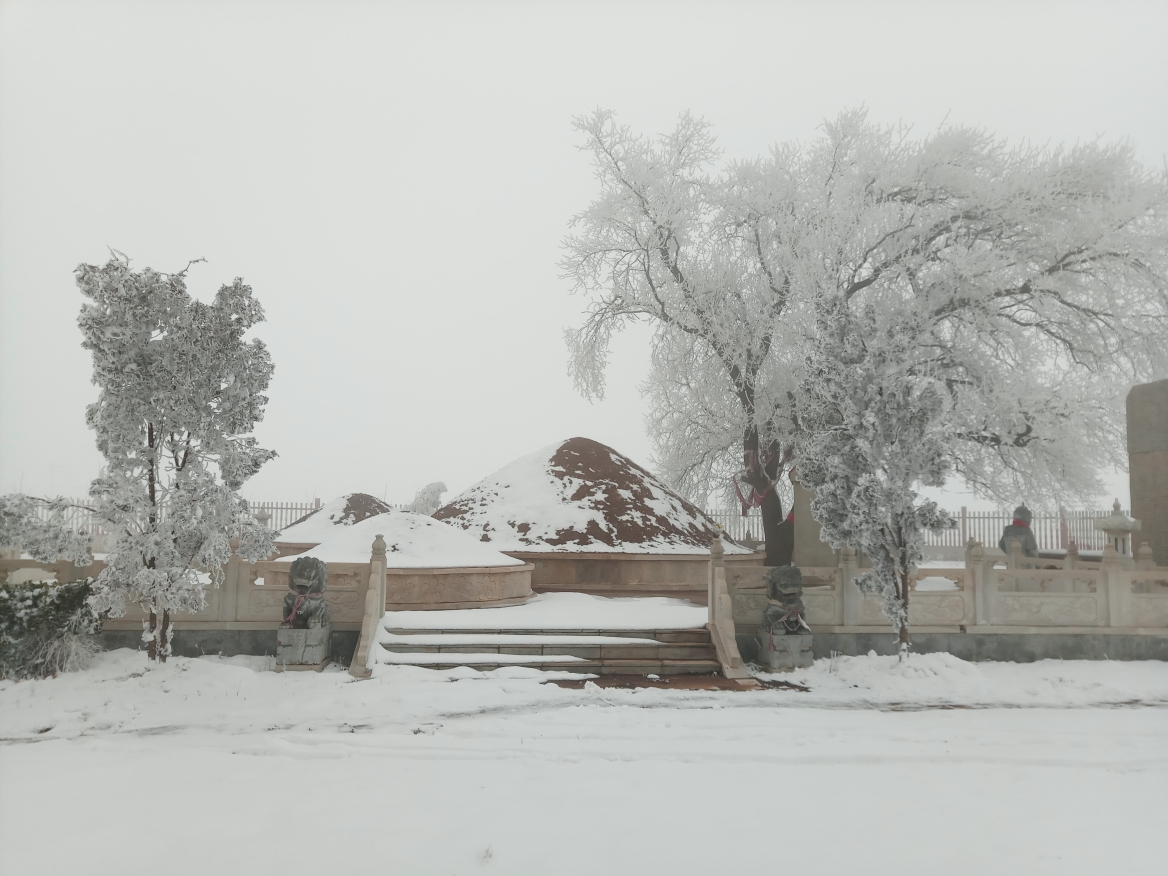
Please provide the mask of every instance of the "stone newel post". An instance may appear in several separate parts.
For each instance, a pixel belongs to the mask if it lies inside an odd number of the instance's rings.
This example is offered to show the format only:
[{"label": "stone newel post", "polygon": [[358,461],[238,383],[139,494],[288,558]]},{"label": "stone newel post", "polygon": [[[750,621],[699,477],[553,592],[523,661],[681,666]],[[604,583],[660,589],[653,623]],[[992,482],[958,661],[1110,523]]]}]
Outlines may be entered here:
[{"label": "stone newel post", "polygon": [[708,570],[707,602],[708,608],[708,623],[714,623],[716,619],[716,609],[717,597],[715,583],[715,569],[724,567],[724,555],[725,551],[722,539],[722,530],[719,525],[715,530],[715,535],[710,544],[710,558]]},{"label": "stone newel post", "polygon": [[372,544],[370,564],[371,568],[365,602],[360,635],[349,669],[350,676],[360,679],[370,677],[381,619],[386,612],[386,594],[387,546],[382,534],[377,534]]},{"label": "stone newel post", "polygon": [[1101,565],[1102,576],[1099,586],[1106,591],[1107,615],[1107,625],[1113,627],[1127,626],[1128,621],[1131,586],[1131,576],[1124,567],[1124,561],[1111,542],[1104,547]]},{"label": "stone newel post", "polygon": [[997,576],[993,569],[993,560],[986,557],[985,550],[981,543],[971,538],[967,546],[966,558],[967,578],[973,588],[973,599],[976,624],[984,625],[993,623],[995,597],[997,592]]},{"label": "stone newel post", "polygon": [[372,545],[371,562],[371,571],[370,590],[376,588],[377,595],[378,617],[384,616],[386,609],[387,568],[387,545],[382,534],[377,534]]}]

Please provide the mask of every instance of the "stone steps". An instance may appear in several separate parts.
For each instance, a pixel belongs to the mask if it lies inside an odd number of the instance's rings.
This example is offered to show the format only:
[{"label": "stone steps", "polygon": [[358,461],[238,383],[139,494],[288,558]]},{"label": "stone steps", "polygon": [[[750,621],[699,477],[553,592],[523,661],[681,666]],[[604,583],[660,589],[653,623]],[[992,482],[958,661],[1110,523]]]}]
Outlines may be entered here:
[{"label": "stone steps", "polygon": [[636,629],[575,629],[553,628],[540,629],[470,628],[397,628],[387,625],[384,630],[396,636],[466,635],[471,636],[536,636],[542,638],[573,636],[632,638],[639,640],[650,640],[662,643],[710,643],[709,631],[703,628],[640,630]]},{"label": "stone steps", "polygon": [[571,656],[589,660],[619,659],[624,660],[711,660],[715,657],[712,645],[655,643],[631,645],[591,645],[550,643],[527,645],[493,645],[488,642],[472,644],[436,644],[416,645],[405,642],[381,642],[385,650],[392,653],[474,654],[492,653],[519,656]]},{"label": "stone steps", "polygon": [[707,629],[663,630],[522,630],[402,629],[388,628],[381,635],[378,662],[446,669],[464,666],[486,671],[504,666],[520,666],[538,669],[605,675],[614,674],[640,675],[717,674],[721,670]]},{"label": "stone steps", "polygon": [[613,660],[584,660],[569,658],[564,661],[551,661],[538,658],[530,658],[515,662],[484,661],[480,659],[483,655],[475,655],[469,660],[443,659],[454,655],[400,655],[414,657],[425,656],[439,658],[431,660],[382,660],[378,662],[419,666],[425,668],[446,670],[462,667],[467,667],[481,671],[490,671],[504,667],[517,666],[548,671],[594,674],[599,675],[657,675],[661,676],[694,674],[711,675],[720,674],[720,664],[715,660]]}]

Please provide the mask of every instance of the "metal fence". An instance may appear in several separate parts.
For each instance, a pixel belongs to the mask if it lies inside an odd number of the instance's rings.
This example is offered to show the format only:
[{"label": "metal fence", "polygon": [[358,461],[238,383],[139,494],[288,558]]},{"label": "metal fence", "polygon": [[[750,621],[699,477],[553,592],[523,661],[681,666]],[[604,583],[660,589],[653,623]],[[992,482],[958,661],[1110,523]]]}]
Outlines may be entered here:
[{"label": "metal fence", "polygon": [[262,511],[266,511],[270,516],[267,525],[271,528],[278,531],[286,528],[302,517],[321,507],[320,499],[315,499],[311,502],[272,502],[264,501],[248,502],[253,514],[258,514]]},{"label": "metal fence", "polygon": [[105,535],[105,529],[101,524],[93,520],[93,503],[89,500],[71,499],[67,508],[57,516],[51,515],[47,506],[43,504],[38,504],[37,509],[38,516],[42,521],[46,521],[53,517],[66,523],[70,530],[90,535]]},{"label": "metal fence", "polygon": [[[1063,510],[1055,512],[1034,513],[1030,526],[1040,550],[1055,550],[1066,549],[1072,539],[1080,550],[1102,550],[1106,540],[1106,534],[1093,528],[1097,519],[1110,515],[1111,511]],[[957,523],[953,530],[927,535],[927,543],[932,546],[963,547],[971,537],[987,546],[996,546],[1004,528],[1012,522],[1014,516],[1008,512],[970,512],[964,507],[951,515]]]},{"label": "metal fence", "polygon": [[743,517],[740,513],[729,511],[707,511],[706,514],[722,527],[723,531],[732,539],[740,542],[748,535],[757,542],[764,542],[761,513],[756,509],[752,509],[747,516]]},{"label": "metal fence", "polygon": [[[248,502],[253,514],[258,514],[261,510],[267,511],[270,516],[268,524],[272,529],[280,530],[287,527],[305,515],[320,508],[321,504],[319,498],[309,502]],[[63,512],[63,520],[71,530],[91,535],[106,535],[105,527],[93,518],[94,503],[87,499],[69,499],[69,507]],[[49,509],[41,504],[38,508],[38,516],[43,520],[48,520],[51,515]]]},{"label": "metal fence", "polygon": [[[1066,549],[1072,538],[1080,550],[1103,550],[1106,536],[1093,528],[1094,521],[1111,513],[1110,511],[1062,510],[1055,512],[1034,513],[1031,525],[1040,550]],[[926,544],[936,547],[963,547],[971,537],[988,546],[996,546],[1003,529],[1013,519],[1011,513],[1002,511],[969,511],[965,507],[951,514],[957,525],[949,531],[926,534]],[[253,501],[249,503],[254,514],[265,510],[270,516],[267,525],[276,530],[285,529],[297,520],[322,506],[319,499],[304,502]],[[706,512],[733,540],[740,541],[747,536],[761,542],[763,538],[761,513],[753,508],[747,517],[733,511],[719,510]],[[64,518],[72,530],[92,535],[105,535],[104,527],[92,519],[92,501],[87,500],[72,500]],[[48,509],[42,506],[38,511],[43,520],[49,517]]]},{"label": "metal fence", "polygon": [[[262,501],[248,502],[253,514],[258,514],[262,511],[266,511],[270,516],[267,526],[278,531],[285,529],[307,514],[319,509],[321,505],[320,499],[315,499],[311,502],[272,502]],[[402,504],[386,503],[393,510],[404,510],[408,505]]]},{"label": "metal fence", "polygon": [[[1103,550],[1106,534],[1093,528],[1094,520],[1110,515],[1111,511],[1062,510],[1055,512],[1035,513],[1030,524],[1040,550],[1066,549],[1072,538],[1080,550]],[[986,546],[996,546],[1003,530],[1013,519],[1012,513],[1003,511],[969,511],[963,507],[959,511],[950,513],[956,523],[955,528],[939,533],[926,533],[926,544],[935,547],[964,547],[972,537]],[[758,541],[763,541],[761,513],[753,508],[746,518],[735,512],[719,511],[707,511],[708,516],[721,525],[726,533],[738,542],[747,535]]]}]

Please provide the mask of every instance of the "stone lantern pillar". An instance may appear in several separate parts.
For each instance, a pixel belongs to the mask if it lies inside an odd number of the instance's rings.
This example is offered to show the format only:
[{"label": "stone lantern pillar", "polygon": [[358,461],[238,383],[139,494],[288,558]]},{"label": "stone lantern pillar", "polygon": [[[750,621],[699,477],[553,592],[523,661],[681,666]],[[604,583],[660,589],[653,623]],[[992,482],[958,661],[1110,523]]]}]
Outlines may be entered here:
[{"label": "stone lantern pillar", "polygon": [[1132,559],[1131,542],[1131,534],[1141,530],[1141,522],[1130,517],[1122,511],[1118,499],[1114,501],[1112,515],[1095,520],[1093,525],[1096,530],[1105,532],[1109,543],[1120,557],[1128,561]]}]

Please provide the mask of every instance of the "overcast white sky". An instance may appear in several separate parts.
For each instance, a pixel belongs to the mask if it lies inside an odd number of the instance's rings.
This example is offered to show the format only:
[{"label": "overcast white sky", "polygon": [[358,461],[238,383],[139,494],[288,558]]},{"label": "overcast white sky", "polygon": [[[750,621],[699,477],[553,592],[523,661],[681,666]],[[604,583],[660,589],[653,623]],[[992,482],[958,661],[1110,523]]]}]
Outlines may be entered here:
[{"label": "overcast white sky", "polygon": [[[256,332],[268,343],[276,368],[259,440],[281,454],[244,487],[251,498],[296,500],[360,490],[407,502],[424,483],[441,478],[456,493],[520,454],[577,434],[596,438],[647,464],[650,456],[638,386],[648,369],[647,332],[631,332],[616,345],[606,402],[590,405],[576,395],[567,376],[563,328],[579,321],[582,307],[557,268],[568,220],[595,195],[590,166],[571,127],[572,116],[603,106],[647,134],[669,130],[684,109],[710,120],[728,157],[758,156],[777,140],[812,137],[823,118],[863,103],[876,121],[907,121],[923,132],[947,119],[1038,142],[1129,138],[1146,164],[1162,165],[1168,148],[1168,3],[866,3],[336,2],[36,2],[0,3],[0,491],[82,495],[101,464],[82,410],[96,396],[76,322],[80,302],[71,271],[80,262],[103,263],[111,246],[130,255],[135,266],[174,272],[196,257],[189,287],[204,299],[237,275],[252,285],[269,318]],[[1126,504],[1126,479],[1115,479],[1115,491]]]}]

